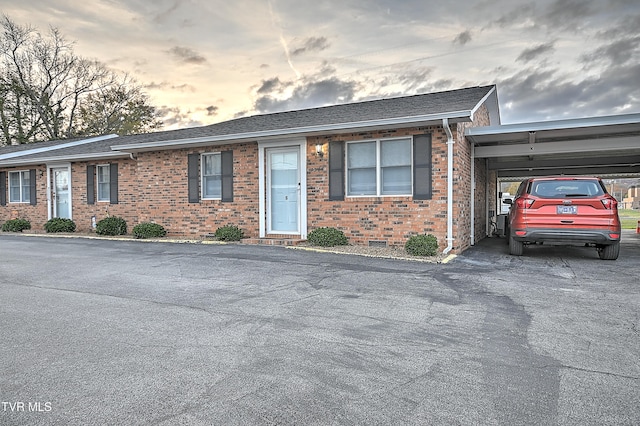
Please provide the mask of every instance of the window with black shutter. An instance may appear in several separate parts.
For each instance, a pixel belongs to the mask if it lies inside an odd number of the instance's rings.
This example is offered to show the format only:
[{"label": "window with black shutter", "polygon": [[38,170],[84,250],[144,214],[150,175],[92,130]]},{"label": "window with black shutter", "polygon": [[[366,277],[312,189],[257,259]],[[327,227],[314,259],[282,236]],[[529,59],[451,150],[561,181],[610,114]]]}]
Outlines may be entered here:
[{"label": "window with black shutter", "polygon": [[344,177],[345,179],[344,156],[344,142],[329,142],[329,200],[344,200],[345,190]]},{"label": "window with black shutter", "polygon": [[87,204],[95,204],[95,165],[88,165],[86,173],[87,195]]},{"label": "window with black shutter", "polygon": [[432,198],[432,143],[430,134],[415,135],[413,139],[413,198],[416,200],[427,200]]}]

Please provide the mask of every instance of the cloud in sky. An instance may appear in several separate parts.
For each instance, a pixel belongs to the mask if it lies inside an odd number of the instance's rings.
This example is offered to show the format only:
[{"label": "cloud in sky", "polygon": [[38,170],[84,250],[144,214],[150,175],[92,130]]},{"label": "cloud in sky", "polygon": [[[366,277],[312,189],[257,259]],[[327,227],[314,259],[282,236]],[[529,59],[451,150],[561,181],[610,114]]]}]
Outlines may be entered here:
[{"label": "cloud in sky", "polygon": [[307,38],[302,42],[300,46],[295,48],[291,53],[292,56],[298,56],[310,52],[320,52],[329,48],[329,43],[326,37],[312,37]]},{"label": "cloud in sky", "polygon": [[252,114],[449,89],[497,83],[502,117],[504,123],[640,111],[640,2],[627,0],[453,0],[446,2],[431,0],[408,0],[400,2],[388,0],[344,0],[339,3],[290,0],[238,0],[233,2],[194,0],[168,0],[157,2],[122,0],[103,2],[29,0],[5,0],[1,10],[19,23],[28,23],[45,32],[51,24],[76,43],[76,53],[99,60],[110,66],[130,73],[147,88],[152,102],[166,113],[165,122],[175,127],[215,122]]},{"label": "cloud in sky", "polygon": [[516,59],[516,61],[529,62],[537,59],[554,50],[554,42],[550,42],[542,44],[533,47],[525,49]]},{"label": "cloud in sky", "polygon": [[458,44],[463,46],[470,42],[472,40],[472,36],[470,31],[466,30],[466,31],[460,33],[454,38],[453,42],[454,44]]},{"label": "cloud in sky", "polygon": [[206,63],[207,61],[205,57],[199,54],[192,49],[187,47],[179,46],[174,46],[167,51],[176,61],[181,62],[187,64],[191,64],[200,65]]}]

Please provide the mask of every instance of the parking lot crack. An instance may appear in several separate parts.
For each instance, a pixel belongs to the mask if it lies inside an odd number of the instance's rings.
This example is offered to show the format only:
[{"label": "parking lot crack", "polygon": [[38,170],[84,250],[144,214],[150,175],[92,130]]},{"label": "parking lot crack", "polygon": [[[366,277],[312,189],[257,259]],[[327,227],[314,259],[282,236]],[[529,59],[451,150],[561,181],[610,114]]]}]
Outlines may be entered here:
[{"label": "parking lot crack", "polygon": [[628,379],[633,380],[640,380],[640,377],[636,376],[627,375],[610,372],[598,370],[584,368],[567,365],[561,365],[560,368],[566,369],[583,372],[587,373],[605,375],[620,378]]},{"label": "parking lot crack", "polygon": [[128,296],[110,294],[91,291],[82,291],[74,289],[69,289],[28,284],[11,284],[15,286],[34,288],[45,290],[55,291],[78,294],[97,296],[102,296],[116,299],[139,302],[143,302],[157,305],[173,307],[183,308],[205,312],[209,314],[210,312],[206,309],[194,306],[176,303],[163,302],[159,301]]}]

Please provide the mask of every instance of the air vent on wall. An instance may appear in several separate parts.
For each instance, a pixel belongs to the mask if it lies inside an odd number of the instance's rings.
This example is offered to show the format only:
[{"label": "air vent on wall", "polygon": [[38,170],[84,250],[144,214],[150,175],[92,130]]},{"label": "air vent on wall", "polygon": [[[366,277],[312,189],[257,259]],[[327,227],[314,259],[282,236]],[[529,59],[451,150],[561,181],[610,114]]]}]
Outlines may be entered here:
[{"label": "air vent on wall", "polygon": [[381,240],[369,240],[368,243],[369,247],[378,247],[382,248],[383,247],[387,247],[387,241]]}]

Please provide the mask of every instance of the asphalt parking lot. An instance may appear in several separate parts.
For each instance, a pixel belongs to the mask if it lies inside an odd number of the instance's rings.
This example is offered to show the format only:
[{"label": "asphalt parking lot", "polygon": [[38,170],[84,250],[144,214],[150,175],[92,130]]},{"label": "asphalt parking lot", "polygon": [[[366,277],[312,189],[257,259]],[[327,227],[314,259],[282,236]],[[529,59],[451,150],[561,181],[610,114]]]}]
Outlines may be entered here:
[{"label": "asphalt parking lot", "polygon": [[625,233],[618,261],[600,261],[594,248],[528,247],[523,257],[509,257],[503,239],[485,239],[447,265],[311,252],[275,247],[154,243],[0,235],[0,425],[110,425],[115,424],[194,425],[457,424],[508,425],[640,425],[640,241],[636,234]]}]

